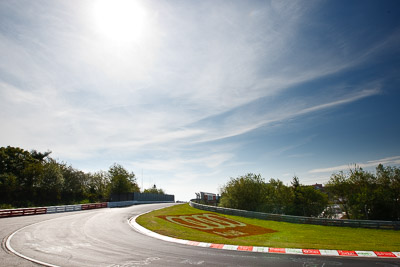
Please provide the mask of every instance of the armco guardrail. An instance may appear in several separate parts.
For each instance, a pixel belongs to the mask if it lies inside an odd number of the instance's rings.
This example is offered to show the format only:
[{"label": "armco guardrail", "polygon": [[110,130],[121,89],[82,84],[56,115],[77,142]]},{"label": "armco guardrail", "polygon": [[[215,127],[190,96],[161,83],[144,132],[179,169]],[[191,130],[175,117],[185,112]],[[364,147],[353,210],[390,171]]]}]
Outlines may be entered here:
[{"label": "armco guardrail", "polygon": [[46,214],[47,212],[47,208],[43,207],[45,208],[30,208],[16,209],[0,210],[0,218],[7,217],[22,216],[40,214]]},{"label": "armco guardrail", "polygon": [[190,206],[198,209],[220,213],[230,215],[267,220],[286,222],[292,223],[309,224],[331,226],[351,227],[362,228],[388,229],[395,230],[400,230],[400,221],[383,221],[361,220],[344,220],[321,218],[308,217],[285,215],[257,212],[234,209],[218,207],[200,204],[193,202],[189,202]]},{"label": "armco guardrail", "polygon": [[30,208],[12,209],[0,210],[0,218],[31,215],[44,214],[46,214],[75,211],[86,210],[91,209],[104,208],[108,207],[107,201],[102,203],[98,203],[82,204],[74,205],[52,206],[46,207]]},{"label": "armco guardrail", "polygon": [[102,202],[104,203],[99,203],[83,204],[81,205],[81,209],[84,210],[93,209],[102,208],[106,208],[107,206],[107,202]]},{"label": "armco guardrail", "polygon": [[12,209],[0,210],[0,218],[20,216],[41,214],[45,214],[66,212],[86,210],[111,207],[109,208],[118,207],[123,207],[140,204],[163,203],[172,203],[175,201],[138,201],[133,201],[108,202],[96,203],[82,204],[74,205],[52,206],[46,207],[30,208]]},{"label": "armco guardrail", "polygon": [[47,207],[47,213],[55,213],[64,212],[77,211],[81,210],[81,206],[80,204],[78,205],[71,205],[57,206],[53,206]]}]

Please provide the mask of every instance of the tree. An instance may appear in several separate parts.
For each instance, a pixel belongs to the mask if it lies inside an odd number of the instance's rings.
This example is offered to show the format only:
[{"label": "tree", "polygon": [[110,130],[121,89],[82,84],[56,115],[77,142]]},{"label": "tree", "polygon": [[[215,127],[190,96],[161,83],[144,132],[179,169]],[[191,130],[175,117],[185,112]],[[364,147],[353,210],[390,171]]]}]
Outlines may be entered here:
[{"label": "tree", "polygon": [[328,203],[328,199],[327,195],[317,190],[311,186],[307,186],[301,185],[298,177],[294,175],[292,182],[292,188],[294,196],[292,209],[290,213],[293,215],[304,216],[310,217],[313,216],[319,216],[326,207]]},{"label": "tree", "polygon": [[28,206],[32,206],[37,199],[40,199],[40,194],[41,180],[43,176],[44,172],[44,163],[38,162],[36,163],[32,163],[26,166],[22,173],[17,177],[19,177],[18,181],[19,187],[16,198],[14,202],[17,206],[21,206],[24,207]]},{"label": "tree", "polygon": [[62,194],[64,179],[60,167],[55,160],[48,160],[44,165],[42,174],[39,179],[37,184],[38,188],[37,190],[38,194],[37,203],[46,204],[57,204],[61,202],[61,192]]},{"label": "tree", "polygon": [[293,192],[290,187],[284,185],[282,181],[273,179],[270,179],[266,186],[266,194],[265,199],[266,199],[265,203],[262,208],[263,212],[279,214],[287,214],[291,211],[293,202],[294,196]]},{"label": "tree", "polygon": [[302,214],[298,214],[300,215],[308,217],[316,217],[320,215],[327,206],[328,202],[328,198],[327,195],[317,190],[311,186],[301,186],[299,190],[300,200],[300,211],[302,211]]},{"label": "tree", "polygon": [[10,203],[9,201],[13,199],[15,192],[17,188],[17,179],[15,175],[11,173],[1,173],[0,176],[0,204],[5,203]]},{"label": "tree", "polygon": [[136,181],[135,174],[132,172],[128,172],[125,168],[120,165],[115,163],[115,164],[110,167],[108,171],[108,178],[110,182],[109,189],[110,194],[118,194],[132,192],[136,192],[140,191]]},{"label": "tree", "polygon": [[349,182],[345,174],[344,175],[343,171],[340,172],[332,175],[330,179],[326,185],[326,190],[331,194],[334,201],[338,203],[343,209],[345,213],[347,218],[349,219],[351,218],[350,213],[350,203],[349,201],[352,190],[352,186]]},{"label": "tree", "polygon": [[374,208],[374,199],[376,198],[374,189],[376,186],[376,177],[370,173],[365,171],[359,166],[355,166],[355,167],[349,170],[349,176],[348,180],[351,185],[351,190],[348,197],[351,210],[352,216],[358,219],[370,219],[369,215]]},{"label": "tree", "polygon": [[36,159],[27,151],[18,147],[7,146],[7,147],[0,147],[0,175],[2,176],[0,188],[1,191],[8,192],[1,197],[3,203],[11,204],[17,206],[27,206],[32,202],[35,194],[33,186],[35,180],[38,176],[32,176],[38,172],[32,172],[30,171],[41,169],[41,163]]},{"label": "tree", "polygon": [[[30,152],[18,147],[6,146],[8,147],[0,147],[0,205],[4,207],[25,207],[41,205],[68,204],[84,201],[89,201],[94,202],[107,200],[110,193],[116,193],[140,191],[134,174],[129,172],[120,165],[116,164],[110,167],[109,172],[99,172],[92,174],[78,170],[64,163],[59,163],[50,157],[51,151],[41,152],[34,150]],[[163,189],[157,189],[157,193],[163,193]]]},{"label": "tree", "polygon": [[377,186],[375,188],[376,193],[375,206],[376,206],[371,215],[373,219],[377,218],[383,220],[400,220],[400,168],[394,167],[385,167],[381,164],[379,164],[376,169]]},{"label": "tree", "polygon": [[89,175],[81,171],[75,169],[71,166],[66,166],[68,165],[64,163],[60,163],[62,164],[58,164],[64,180],[62,190],[62,198],[64,203],[68,203],[72,204],[78,202],[79,202],[85,198],[86,190],[85,185],[88,183]]},{"label": "tree", "polygon": [[18,177],[28,165],[38,162],[29,152],[22,149],[18,147],[12,147],[8,146],[6,147],[0,147],[0,174],[5,173],[12,173]]},{"label": "tree", "polygon": [[44,153],[36,151],[37,150],[32,150],[30,153],[33,158],[41,162],[43,162],[45,159],[46,158],[53,152],[49,151],[45,152]]},{"label": "tree", "polygon": [[220,205],[226,207],[254,211],[260,211],[264,212],[306,216],[319,216],[326,207],[328,202],[327,195],[315,189],[311,186],[304,186],[300,184],[299,178],[294,176],[291,187],[286,186],[279,180],[270,179],[269,183],[265,183],[264,179],[260,175],[250,174],[233,179],[233,178],[225,185],[221,189],[221,196]]},{"label": "tree", "polygon": [[150,189],[146,189],[142,192],[145,193],[160,194],[164,195],[165,193],[163,189],[157,189],[156,185],[154,183],[153,187],[149,188]]},{"label": "tree", "polygon": [[395,167],[383,167],[383,165],[378,165],[376,169],[376,175],[365,171],[357,165],[346,173],[341,172],[332,176],[327,185],[327,189],[330,193],[335,201],[343,206],[348,218],[355,219],[386,220],[399,220],[400,208],[400,169]]},{"label": "tree", "polygon": [[108,189],[110,182],[108,173],[103,171],[102,171],[97,172],[92,174],[88,174],[88,179],[86,184],[85,185],[86,191],[86,195],[91,202],[98,201],[103,201],[107,199]]},{"label": "tree", "polygon": [[265,202],[265,194],[266,190],[265,183],[264,179],[259,175],[249,173],[245,175],[235,178],[231,178],[229,182],[220,189],[221,196],[220,205],[224,207],[254,211],[259,210]]}]

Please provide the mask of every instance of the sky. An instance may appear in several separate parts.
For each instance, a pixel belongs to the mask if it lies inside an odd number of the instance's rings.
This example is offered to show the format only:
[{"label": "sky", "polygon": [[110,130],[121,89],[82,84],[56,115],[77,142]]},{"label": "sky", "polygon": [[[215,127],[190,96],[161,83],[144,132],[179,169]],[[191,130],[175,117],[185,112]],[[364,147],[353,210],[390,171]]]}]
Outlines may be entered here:
[{"label": "sky", "polygon": [[232,178],[251,173],[260,174],[267,182],[270,178],[279,179],[288,185],[296,174],[302,184],[326,183],[333,174],[357,164],[372,173],[379,163],[389,166],[400,166],[400,2],[396,0],[322,1],[216,1],[150,0],[146,1],[44,0],[0,0],[0,146],[16,146],[27,150],[52,151],[51,157],[87,172],[106,170],[116,162],[135,174],[140,188],[148,188],[155,184],[179,200],[190,200],[199,191],[215,193]]}]

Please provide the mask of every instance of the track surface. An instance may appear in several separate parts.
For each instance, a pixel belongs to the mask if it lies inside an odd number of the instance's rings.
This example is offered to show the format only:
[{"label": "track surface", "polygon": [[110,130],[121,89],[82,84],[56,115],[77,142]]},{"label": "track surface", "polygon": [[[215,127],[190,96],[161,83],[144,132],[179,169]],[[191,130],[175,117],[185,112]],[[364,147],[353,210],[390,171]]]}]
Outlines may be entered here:
[{"label": "track surface", "polygon": [[[111,266],[115,267],[148,266],[187,266],[191,265],[214,266],[307,266],[400,266],[400,261],[396,259],[364,258],[353,258],[270,254],[247,252],[230,251],[207,248],[202,248],[170,243],[152,238],[139,233],[130,227],[127,220],[136,215],[150,210],[167,206],[172,204],[149,204],[123,208],[103,209],[59,214],[28,216],[24,217],[0,219],[0,233],[3,241],[16,230],[21,229],[12,236],[10,243],[13,249],[26,256],[40,261],[60,266]],[[3,249],[0,253],[0,266],[38,266],[33,263],[6,252],[3,245]]]}]

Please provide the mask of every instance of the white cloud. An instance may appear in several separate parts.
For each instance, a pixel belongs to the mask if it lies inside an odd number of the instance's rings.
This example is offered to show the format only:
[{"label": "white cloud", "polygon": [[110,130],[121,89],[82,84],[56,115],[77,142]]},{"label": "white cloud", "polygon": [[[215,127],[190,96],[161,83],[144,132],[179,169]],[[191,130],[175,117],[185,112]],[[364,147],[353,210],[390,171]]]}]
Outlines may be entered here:
[{"label": "white cloud", "polygon": [[[206,18],[201,20],[189,19],[193,14],[190,6],[184,8],[189,14],[177,13],[175,5],[158,3],[164,8],[143,3],[148,10],[149,16],[147,38],[141,46],[124,47],[104,42],[94,33],[90,32],[90,22],[81,11],[68,15],[60,13],[72,26],[63,28],[60,24],[63,18],[49,14],[53,9],[45,10],[43,21],[53,20],[54,24],[42,25],[46,32],[37,27],[29,31],[29,25],[18,29],[28,43],[35,41],[39,49],[35,49],[17,40],[2,35],[4,49],[14,60],[12,65],[2,67],[4,73],[12,73],[18,79],[23,79],[27,72],[32,78],[27,87],[15,89],[16,94],[2,101],[29,101],[35,112],[46,132],[35,126],[26,138],[31,140],[32,136],[40,136],[46,140],[52,140],[51,145],[72,140],[82,150],[92,151],[97,148],[129,145],[133,149],[154,144],[176,142],[177,146],[190,142],[202,142],[240,135],[263,126],[297,116],[351,102],[373,94],[373,91],[365,91],[329,102],[318,103],[318,98],[309,107],[296,106],[287,109],[283,107],[265,114],[255,114],[251,118],[236,114],[228,118],[223,124],[211,129],[203,126],[193,128],[189,125],[248,104],[257,99],[277,94],[296,84],[314,79],[341,70],[347,66],[347,61],[327,61],[324,54],[312,58],[322,58],[309,67],[299,60],[288,61],[286,47],[300,26],[313,3],[299,5],[290,1],[283,3],[272,2],[270,7],[254,8],[245,5],[233,6],[216,5],[210,14],[208,7],[203,11]],[[21,124],[29,123],[30,116],[18,116]],[[11,108],[10,114],[17,109],[27,112],[27,107],[21,106]],[[90,4],[81,9],[89,12]],[[268,27],[259,29],[259,22]],[[15,116],[10,115],[9,120],[14,120]],[[11,135],[4,140],[13,140]],[[260,68],[265,70],[260,76]],[[34,33],[41,37],[35,39]],[[107,110],[102,108],[112,106]]]},{"label": "white cloud", "polygon": [[320,111],[330,109],[368,97],[381,93],[379,88],[367,89],[354,92],[336,99],[331,98],[329,102],[321,103],[319,99],[314,99],[312,100],[318,103],[304,103],[301,101],[292,102],[290,106],[284,105],[275,108],[266,112],[254,111],[251,106],[245,111],[240,111],[230,116],[222,124],[212,125],[212,128],[205,130],[206,134],[198,138],[195,142],[202,142],[211,141],[244,134],[261,127],[312,113],[316,113]]},{"label": "white cloud", "polygon": [[[18,1],[0,4],[10,15],[1,17],[2,26],[0,30],[0,123],[8,129],[0,132],[1,145],[13,145],[42,150],[50,149],[62,160],[76,160],[106,158],[112,162],[121,154],[132,157],[131,161],[145,168],[171,172],[177,170],[186,174],[197,171],[199,165],[211,171],[233,163],[237,148],[230,146],[212,149],[204,143],[245,134],[261,127],[272,126],[299,117],[334,109],[381,93],[380,85],[373,81],[364,81],[348,90],[346,82],[308,90],[307,95],[302,95],[297,87],[324,77],[346,71],[357,66],[398,41],[394,35],[381,42],[343,55],[337,45],[332,44],[316,49],[310,48],[308,39],[302,35],[302,28],[310,25],[309,14],[319,6],[319,2],[298,3],[291,1],[236,3],[205,1],[197,4],[154,1],[141,3],[146,11],[147,26],[141,40],[127,45],[106,40],[93,30],[90,12],[93,1],[83,1],[77,4],[53,0],[44,6],[30,1],[24,9]],[[350,39],[342,37],[336,42],[349,43]]]},{"label": "white cloud", "polygon": [[216,169],[226,162],[230,160],[234,155],[229,153],[212,153],[212,152],[206,156],[202,156],[198,154],[194,154],[192,157],[184,158],[180,157],[172,158],[164,158],[161,160],[148,160],[141,162],[130,162],[134,166],[140,166],[140,167],[148,170],[169,171],[188,172],[195,167],[195,168],[210,169]]},{"label": "white cloud", "polygon": [[336,106],[347,104],[353,102],[354,102],[363,98],[375,95],[380,93],[380,89],[376,88],[374,89],[369,89],[363,90],[352,95],[348,96],[345,98],[334,101],[333,102],[325,103],[308,108],[306,108],[297,113],[297,115],[300,115],[318,111],[326,109],[335,107]]},{"label": "white cloud", "polygon": [[[355,163],[358,167],[364,168],[375,167],[380,164],[385,165],[400,165],[400,156],[395,156],[393,157],[389,157],[381,159],[368,161],[363,163]],[[354,164],[350,164],[346,165],[341,165],[332,167],[315,169],[310,170],[309,173],[332,173],[346,170],[354,166]]]}]

